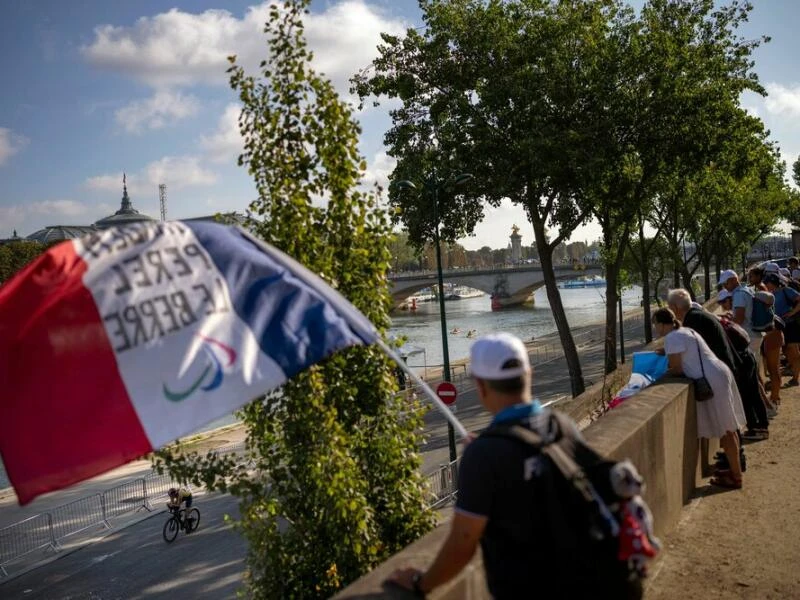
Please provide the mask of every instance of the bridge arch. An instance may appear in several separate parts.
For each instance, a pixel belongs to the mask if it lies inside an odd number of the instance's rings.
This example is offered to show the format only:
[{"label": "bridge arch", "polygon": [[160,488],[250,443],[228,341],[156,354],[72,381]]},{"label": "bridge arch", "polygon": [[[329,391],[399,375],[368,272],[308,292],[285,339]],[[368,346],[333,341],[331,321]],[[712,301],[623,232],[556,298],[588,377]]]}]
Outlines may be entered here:
[{"label": "bridge arch", "polygon": [[[476,289],[497,297],[502,306],[512,306],[522,304],[531,294],[544,285],[543,271],[540,267],[526,266],[501,269],[470,270],[454,269],[443,272],[443,278],[446,282]],[[395,274],[390,277],[391,291],[395,307],[399,307],[411,296],[422,289],[429,287],[435,288],[438,283],[436,272]],[[554,268],[556,279],[561,281],[589,276],[597,276],[603,274],[599,265],[570,265]]]}]

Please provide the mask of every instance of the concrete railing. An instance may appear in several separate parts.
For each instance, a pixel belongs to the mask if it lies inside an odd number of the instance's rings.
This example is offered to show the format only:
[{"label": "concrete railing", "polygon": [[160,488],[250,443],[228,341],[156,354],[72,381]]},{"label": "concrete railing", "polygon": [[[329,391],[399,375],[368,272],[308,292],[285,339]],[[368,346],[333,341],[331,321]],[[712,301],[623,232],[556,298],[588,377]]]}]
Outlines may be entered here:
[{"label": "concrete railing", "polygon": [[[697,428],[695,402],[689,385],[682,379],[672,379],[650,386],[585,429],[583,433],[590,445],[603,454],[616,459],[631,458],[647,482],[645,497],[652,510],[657,534],[662,535],[673,529],[679,520],[681,511],[701,478],[709,469],[709,457],[717,445],[716,440],[700,441],[696,436]],[[408,598],[410,594],[384,584],[385,579],[394,569],[404,566],[426,567],[433,560],[448,532],[449,523],[444,523],[342,591],[336,598]],[[428,598],[469,600],[489,598],[479,551],[466,569],[451,582],[430,594]]]}]

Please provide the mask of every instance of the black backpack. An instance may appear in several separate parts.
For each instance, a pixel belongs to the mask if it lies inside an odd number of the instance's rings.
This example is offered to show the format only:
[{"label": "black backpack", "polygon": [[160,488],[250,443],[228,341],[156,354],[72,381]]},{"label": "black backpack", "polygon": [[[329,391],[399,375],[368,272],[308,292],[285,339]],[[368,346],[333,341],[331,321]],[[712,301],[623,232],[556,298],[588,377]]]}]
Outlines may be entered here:
[{"label": "black backpack", "polygon": [[558,433],[553,443],[544,444],[539,434],[523,426],[514,424],[497,424],[484,431],[481,436],[511,438],[529,446],[531,457],[538,454],[545,458],[548,466],[542,469],[530,480],[535,522],[532,537],[537,538],[533,545],[532,567],[552,581],[557,581],[561,597],[576,599],[591,598],[640,599],[642,595],[642,580],[646,573],[641,564],[637,565],[619,559],[620,545],[619,534],[623,519],[620,497],[613,491],[610,477],[612,468],[618,463],[603,458],[573,433],[574,427],[568,417],[554,411],[550,415],[556,422]]}]

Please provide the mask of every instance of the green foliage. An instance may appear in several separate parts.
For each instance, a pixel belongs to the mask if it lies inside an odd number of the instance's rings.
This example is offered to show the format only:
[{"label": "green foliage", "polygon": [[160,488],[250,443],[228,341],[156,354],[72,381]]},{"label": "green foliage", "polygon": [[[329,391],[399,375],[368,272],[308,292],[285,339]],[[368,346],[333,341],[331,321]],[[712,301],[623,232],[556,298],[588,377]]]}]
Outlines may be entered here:
[{"label": "green foliage", "polygon": [[800,187],[800,157],[792,164],[792,174],[793,180],[796,185]]},{"label": "green foliage", "polygon": [[8,280],[17,272],[47,249],[48,247],[38,242],[24,241],[14,241],[0,246],[0,284]]},{"label": "green foliage", "polygon": [[[242,519],[237,525],[248,542],[247,594],[257,598],[326,598],[430,529],[434,516],[427,510],[417,448],[420,442],[421,407],[395,395],[397,385],[389,359],[374,347],[356,347],[339,353],[289,381],[281,391],[250,403],[239,413],[246,427],[250,465],[235,465],[230,459],[166,452],[157,460],[176,476],[239,496]],[[310,69],[302,19],[308,0],[289,0],[281,7],[272,6],[266,28],[269,52],[258,77],[247,75],[231,56],[230,81],[244,107],[239,122],[246,146],[239,162],[253,175],[259,196],[250,206],[250,228],[260,237],[296,258],[349,298],[383,333],[387,329],[391,304],[386,277],[391,264],[389,222],[377,206],[376,194],[357,191],[365,167],[357,149],[359,129],[348,106],[340,100],[329,82]]]}]

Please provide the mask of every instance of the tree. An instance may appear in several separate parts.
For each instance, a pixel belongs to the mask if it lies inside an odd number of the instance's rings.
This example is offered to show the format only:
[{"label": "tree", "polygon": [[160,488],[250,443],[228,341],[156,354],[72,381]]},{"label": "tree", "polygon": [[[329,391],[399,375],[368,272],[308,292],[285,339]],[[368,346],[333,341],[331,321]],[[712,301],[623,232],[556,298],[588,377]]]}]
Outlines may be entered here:
[{"label": "tree", "polygon": [[[403,106],[392,111],[393,125],[385,137],[391,155],[399,159],[393,178],[402,179],[435,166],[448,175],[464,170],[475,175],[469,191],[442,209],[443,235],[471,231],[483,215],[482,201],[496,206],[505,198],[524,206],[532,224],[547,294],[567,361],[573,396],[583,392],[584,385],[580,362],[563,307],[553,267],[554,250],[588,217],[589,210],[578,203],[574,183],[592,133],[592,124],[584,117],[589,87],[604,76],[594,57],[597,46],[605,43],[608,12],[614,10],[613,2],[528,0],[513,2],[458,0],[450,2],[420,1],[426,27],[424,32],[409,30],[404,38],[384,35],[379,57],[374,64],[374,73],[356,78],[354,87],[362,98],[372,95],[401,99]],[[416,221],[430,210],[401,196],[390,195],[391,202],[398,206],[413,238]],[[436,141],[435,153],[430,150],[432,135]]]},{"label": "tree", "polygon": [[[247,429],[246,444],[251,465],[237,464],[231,459],[166,451],[159,460],[177,478],[237,495],[242,519],[236,524],[248,542],[246,582],[249,596],[273,598],[327,597],[430,529],[434,518],[426,508],[418,452],[421,424],[419,407],[394,394],[397,386],[389,360],[376,348],[358,347],[337,354],[293,379],[279,392],[249,403],[239,414]],[[259,197],[250,205],[251,228],[261,237],[299,260],[340,290],[384,333],[389,324],[388,313],[391,306],[386,277],[390,262],[388,221],[377,208],[376,194],[357,191],[365,166],[357,150],[359,131],[347,104],[339,99],[330,82],[310,69],[311,54],[306,48],[302,18],[309,0],[287,0],[282,7],[271,7],[265,30],[270,57],[261,63],[259,77],[247,75],[231,56],[230,83],[244,106],[238,122],[245,142],[239,161],[254,178]]]},{"label": "tree", "polygon": [[419,251],[409,244],[408,238],[408,234],[404,232],[400,232],[393,235],[390,244],[390,250],[392,257],[392,270],[397,271],[419,270]]},{"label": "tree", "polygon": [[793,179],[796,185],[800,187],[800,157],[792,164],[792,173]]},{"label": "tree", "polygon": [[[717,10],[709,0],[649,0],[636,19],[626,10],[616,12],[610,43],[600,47],[606,52],[600,55],[607,77],[599,82],[585,116],[596,124],[597,137],[591,147],[592,155],[582,173],[581,186],[596,219],[602,228],[607,285],[606,372],[615,369],[615,315],[617,276],[633,225],[641,226],[653,207],[658,208],[670,197],[680,199],[686,184],[686,178],[711,161],[724,139],[724,133],[743,90],[764,93],[751,69],[750,55],[761,40],[743,41],[735,37],[735,30],[746,18],[751,5],[737,2]],[[639,260],[643,269],[649,261],[646,255]],[[638,244],[641,251],[647,251],[648,244]]]},{"label": "tree", "polygon": [[13,241],[0,246],[0,284],[8,280],[17,272],[47,249],[47,246],[38,242],[22,240],[20,241]]}]

